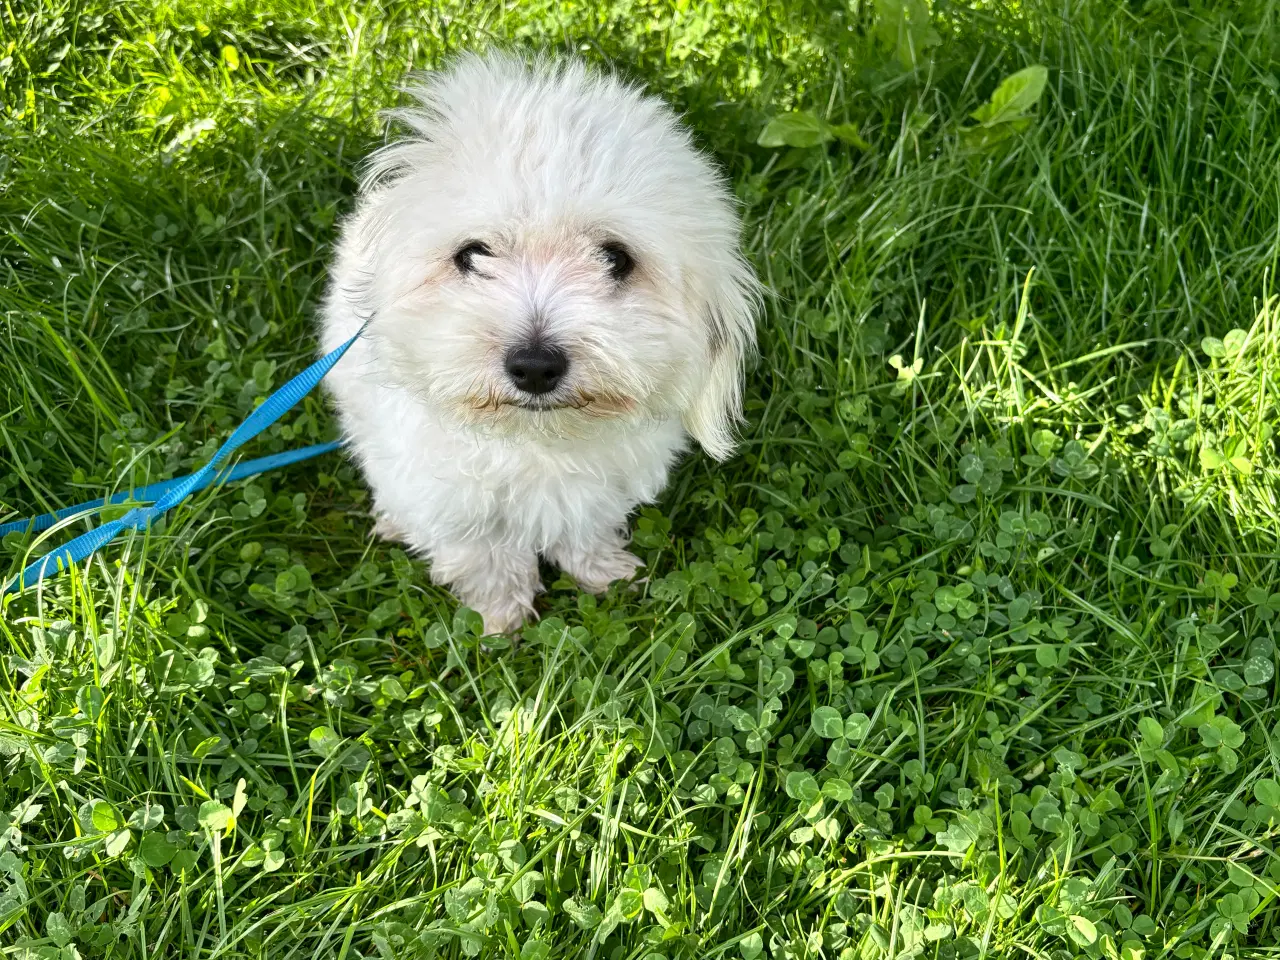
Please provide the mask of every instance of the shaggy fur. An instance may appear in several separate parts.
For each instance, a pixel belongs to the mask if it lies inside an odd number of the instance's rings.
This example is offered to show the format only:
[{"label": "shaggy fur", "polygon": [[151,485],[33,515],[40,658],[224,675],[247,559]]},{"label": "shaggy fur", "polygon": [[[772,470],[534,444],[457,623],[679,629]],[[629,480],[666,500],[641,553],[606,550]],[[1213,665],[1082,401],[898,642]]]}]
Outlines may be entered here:
[{"label": "shaggy fur", "polygon": [[[628,513],[659,494],[689,435],[719,460],[732,451],[744,358],[753,347],[757,281],[738,251],[740,222],[720,177],[664,103],[577,63],[526,62],[493,55],[466,57],[412,90],[418,106],[396,113],[412,134],[375,154],[356,211],[344,224],[322,317],[322,350],[329,351],[369,322],[366,334],[327,378],[347,439],[373,491],[379,534],[401,540],[431,561],[432,577],[481,614],[490,633],[512,631],[533,613],[541,554],[593,592],[634,574],[641,562],[626,549]],[[518,389],[504,357],[530,345],[552,346],[568,358],[568,369],[552,391],[533,396]]]}]

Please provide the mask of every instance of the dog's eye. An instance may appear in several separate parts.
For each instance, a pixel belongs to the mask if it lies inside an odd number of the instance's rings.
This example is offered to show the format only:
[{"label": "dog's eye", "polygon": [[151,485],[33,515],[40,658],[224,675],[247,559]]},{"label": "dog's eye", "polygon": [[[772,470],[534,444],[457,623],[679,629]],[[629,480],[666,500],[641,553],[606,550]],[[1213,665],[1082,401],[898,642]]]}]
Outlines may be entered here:
[{"label": "dog's eye", "polygon": [[453,259],[455,266],[461,274],[465,275],[475,272],[474,258],[478,256],[487,257],[492,256],[492,252],[484,243],[477,241],[470,241],[455,252]]},{"label": "dog's eye", "polygon": [[602,257],[607,266],[611,278],[618,283],[625,281],[635,268],[635,261],[625,247],[620,244],[611,242],[603,245],[601,249]]}]

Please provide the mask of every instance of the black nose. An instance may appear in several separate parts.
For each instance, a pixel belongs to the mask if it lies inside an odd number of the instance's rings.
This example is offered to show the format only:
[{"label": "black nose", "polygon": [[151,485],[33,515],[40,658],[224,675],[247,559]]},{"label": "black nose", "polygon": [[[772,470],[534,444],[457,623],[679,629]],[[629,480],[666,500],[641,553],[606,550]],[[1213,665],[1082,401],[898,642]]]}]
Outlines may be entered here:
[{"label": "black nose", "polygon": [[569,361],[565,353],[557,347],[540,344],[534,344],[509,350],[505,357],[505,369],[513,384],[523,392],[535,395],[545,394],[554,390],[568,369]]}]

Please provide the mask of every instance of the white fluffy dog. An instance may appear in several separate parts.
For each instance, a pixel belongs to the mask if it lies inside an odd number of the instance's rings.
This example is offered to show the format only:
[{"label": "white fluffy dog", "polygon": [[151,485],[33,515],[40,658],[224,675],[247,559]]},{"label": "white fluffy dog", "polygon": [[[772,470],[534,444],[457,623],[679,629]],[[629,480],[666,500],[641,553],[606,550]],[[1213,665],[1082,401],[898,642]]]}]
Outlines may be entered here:
[{"label": "white fluffy dog", "polygon": [[379,534],[401,541],[430,559],[432,576],[483,616],[489,633],[512,631],[533,614],[541,554],[594,593],[634,574],[641,562],[626,549],[628,512],[658,495],[690,435],[714,458],[730,454],[740,405],[743,359],[754,347],[757,280],[738,250],[740,222],[721,178],[664,103],[582,65],[491,56],[464,58],[411,91],[419,105],[396,114],[412,135],[375,153],[356,211],[344,224],[322,317],[322,349],[331,350],[368,322],[366,332],[328,377],[346,436],[372,488]]}]

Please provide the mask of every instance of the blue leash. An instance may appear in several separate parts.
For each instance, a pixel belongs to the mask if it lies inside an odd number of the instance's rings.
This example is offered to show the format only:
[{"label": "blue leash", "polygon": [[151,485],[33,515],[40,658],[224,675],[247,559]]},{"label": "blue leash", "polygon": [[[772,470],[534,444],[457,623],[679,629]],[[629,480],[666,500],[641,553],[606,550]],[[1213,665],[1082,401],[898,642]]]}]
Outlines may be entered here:
[{"label": "blue leash", "polygon": [[155,501],[149,506],[135,507],[122,516],[71,540],[34,561],[0,590],[0,594],[17,591],[39,583],[49,574],[60,572],[85,559],[125,531],[145,527],[191,495],[214,484],[234,481],[316,457],[339,448],[340,443],[333,442],[310,446],[246,462],[227,469],[225,464],[239,448],[272,425],[311,392],[363,332],[363,327],[356,335],[305,369],[268,397],[233,433],[204,467],[190,475],[58,510],[52,513],[0,525],[0,536],[13,532],[38,532],[49,528],[59,521],[86,511],[130,500]]}]

